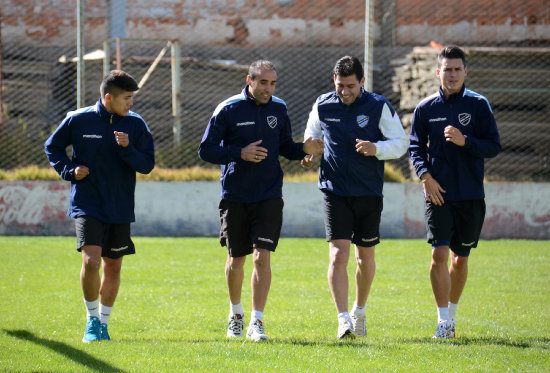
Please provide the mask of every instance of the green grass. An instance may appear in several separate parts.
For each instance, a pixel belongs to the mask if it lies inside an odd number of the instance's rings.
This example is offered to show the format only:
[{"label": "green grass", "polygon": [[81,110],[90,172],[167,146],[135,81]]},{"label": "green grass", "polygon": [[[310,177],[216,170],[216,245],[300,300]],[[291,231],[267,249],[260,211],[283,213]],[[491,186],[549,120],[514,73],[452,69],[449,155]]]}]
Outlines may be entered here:
[{"label": "green grass", "polygon": [[[367,308],[368,338],[347,343],[336,342],[336,314],[326,281],[327,245],[322,239],[283,239],[272,258],[273,282],[264,319],[270,343],[258,344],[225,338],[226,317],[229,307],[223,272],[225,253],[214,238],[135,238],[137,254],[124,259],[121,289],[110,322],[111,342],[87,345],[81,342],[86,317],[79,282],[80,255],[75,251],[75,239],[71,237],[0,237],[0,371],[50,371],[54,372],[99,371],[153,372],[160,371],[280,372],[437,371],[513,371],[544,372],[550,370],[550,254],[549,241],[522,241],[508,240],[482,241],[471,257],[469,279],[458,310],[457,339],[450,341],[431,340],[436,325],[436,312],[428,276],[430,250],[423,240],[385,240],[377,248],[377,271]],[[247,260],[243,300],[247,321],[250,314],[250,260]],[[351,276],[355,265],[349,265]]]}]

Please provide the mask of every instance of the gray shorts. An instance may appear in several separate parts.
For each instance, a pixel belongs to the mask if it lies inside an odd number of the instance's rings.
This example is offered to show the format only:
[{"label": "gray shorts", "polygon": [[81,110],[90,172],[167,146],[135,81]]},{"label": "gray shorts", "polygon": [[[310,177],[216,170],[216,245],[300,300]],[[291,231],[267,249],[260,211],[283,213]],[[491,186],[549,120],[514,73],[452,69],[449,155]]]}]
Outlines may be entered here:
[{"label": "gray shorts", "polygon": [[77,250],[80,251],[82,247],[87,245],[100,246],[102,249],[102,257],[117,259],[125,255],[135,254],[135,248],[130,236],[130,223],[122,224],[111,224],[105,223],[91,216],[82,216],[75,219],[75,228],[77,240]]}]

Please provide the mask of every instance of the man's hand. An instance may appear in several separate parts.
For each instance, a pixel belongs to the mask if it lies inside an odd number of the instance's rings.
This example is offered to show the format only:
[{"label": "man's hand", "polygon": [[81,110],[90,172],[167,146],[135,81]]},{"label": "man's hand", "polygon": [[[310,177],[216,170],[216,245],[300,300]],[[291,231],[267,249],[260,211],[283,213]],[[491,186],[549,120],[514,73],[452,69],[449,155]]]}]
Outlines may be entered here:
[{"label": "man's hand", "polygon": [[245,147],[241,149],[241,157],[243,160],[255,163],[259,163],[260,162],[267,157],[267,149],[259,146],[258,145],[262,143],[262,140],[260,140],[251,143]]},{"label": "man's hand", "polygon": [[459,129],[449,125],[449,126],[445,127],[444,132],[444,136],[447,142],[451,142],[459,146],[464,146],[466,140],[464,136]]},{"label": "man's hand", "polygon": [[310,155],[315,154],[323,154],[324,150],[324,141],[321,139],[314,139],[310,136],[303,144],[303,150],[306,154]]},{"label": "man's hand", "polygon": [[440,206],[444,204],[444,199],[442,193],[446,192],[434,178],[428,173],[422,174],[421,180],[423,184],[423,188],[424,194],[426,201],[433,203],[435,205]]},{"label": "man's hand", "polygon": [[89,175],[89,171],[88,167],[84,166],[77,166],[74,171],[74,176],[77,181],[84,179],[85,177]]},{"label": "man's hand", "polygon": [[115,138],[118,145],[123,147],[127,147],[129,144],[129,138],[127,133],[114,131]]},{"label": "man's hand", "polygon": [[301,164],[303,168],[308,169],[309,169],[313,166],[314,162],[315,155],[311,154],[306,156],[301,160]]},{"label": "man's hand", "polygon": [[356,150],[357,152],[362,154],[365,156],[375,156],[376,154],[377,149],[375,145],[369,141],[361,140],[360,139],[356,139]]}]

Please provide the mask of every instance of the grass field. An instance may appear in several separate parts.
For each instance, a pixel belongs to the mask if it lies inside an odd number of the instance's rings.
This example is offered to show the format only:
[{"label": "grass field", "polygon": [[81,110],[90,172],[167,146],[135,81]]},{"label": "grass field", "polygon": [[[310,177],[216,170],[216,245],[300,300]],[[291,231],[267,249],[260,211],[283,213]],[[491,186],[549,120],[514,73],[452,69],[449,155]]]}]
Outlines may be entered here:
[{"label": "grass field", "polygon": [[[264,372],[451,371],[509,371],[550,372],[550,241],[484,240],[471,256],[469,279],[458,310],[457,338],[451,341],[435,341],[430,338],[436,327],[436,312],[428,276],[430,250],[423,240],[385,240],[377,248],[377,271],[367,309],[368,338],[344,343],[336,340],[336,315],[326,280],[328,249],[325,240],[283,238],[272,260],[273,280],[264,320],[271,341],[263,344],[225,338],[226,317],[229,307],[223,272],[225,253],[214,238],[135,238],[137,254],[124,259],[121,289],[109,324],[112,341],[86,345],[81,342],[85,321],[85,312],[79,282],[80,255],[74,250],[75,239],[71,237],[0,237],[0,371],[34,371],[69,372],[81,371],[124,372],[193,371]],[[250,285],[246,279],[243,295],[246,319],[250,316]],[[246,278],[250,275],[251,263],[247,260]]]}]

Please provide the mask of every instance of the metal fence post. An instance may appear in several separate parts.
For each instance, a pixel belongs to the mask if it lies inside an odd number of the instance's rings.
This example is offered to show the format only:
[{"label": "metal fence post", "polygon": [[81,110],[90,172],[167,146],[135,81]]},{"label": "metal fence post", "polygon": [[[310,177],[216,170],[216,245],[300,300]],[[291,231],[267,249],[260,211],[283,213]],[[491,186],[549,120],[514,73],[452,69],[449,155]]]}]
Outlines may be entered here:
[{"label": "metal fence post", "polygon": [[111,39],[108,39],[103,42],[104,55],[103,64],[103,75],[106,76],[110,71],[110,58],[111,60],[110,53],[110,45],[112,41]]},{"label": "metal fence post", "polygon": [[172,113],[174,120],[173,125],[174,145],[181,145],[181,83],[180,58],[180,51],[179,42],[176,40],[171,40],[171,62],[172,84]]},{"label": "metal fence post", "polygon": [[372,71],[373,63],[373,33],[374,11],[374,0],[366,0],[365,5],[365,37],[364,44],[365,84],[365,88],[368,92],[373,90],[373,75]]},{"label": "metal fence post", "polygon": [[77,108],[80,108],[84,106],[85,92],[85,73],[84,52],[85,48],[84,43],[84,0],[78,0],[77,5],[77,54],[78,58],[77,67]]}]

